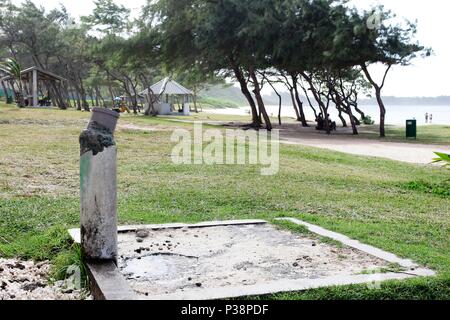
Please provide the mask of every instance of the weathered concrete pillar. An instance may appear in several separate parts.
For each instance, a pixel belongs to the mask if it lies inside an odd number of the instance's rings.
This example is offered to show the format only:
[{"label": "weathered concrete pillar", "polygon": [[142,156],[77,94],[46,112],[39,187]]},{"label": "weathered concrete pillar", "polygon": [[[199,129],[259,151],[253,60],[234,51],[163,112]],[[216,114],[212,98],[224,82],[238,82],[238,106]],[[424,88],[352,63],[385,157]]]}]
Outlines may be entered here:
[{"label": "weathered concrete pillar", "polygon": [[118,113],[106,109],[94,108],[92,118],[87,129],[83,131],[80,137],[81,156],[80,165],[81,216],[81,243],[83,255],[86,260],[117,260],[117,197],[116,166],[117,150],[113,134],[119,117]]},{"label": "weathered concrete pillar", "polygon": [[38,107],[38,74],[36,69],[35,68],[32,72],[32,89],[33,103],[33,107]]}]

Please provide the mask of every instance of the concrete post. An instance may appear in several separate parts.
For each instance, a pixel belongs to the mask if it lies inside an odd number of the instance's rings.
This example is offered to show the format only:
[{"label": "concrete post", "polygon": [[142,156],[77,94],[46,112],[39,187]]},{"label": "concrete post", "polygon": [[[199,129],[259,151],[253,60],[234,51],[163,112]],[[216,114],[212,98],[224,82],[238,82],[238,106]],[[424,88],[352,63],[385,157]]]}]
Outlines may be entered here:
[{"label": "concrete post", "polygon": [[33,107],[38,107],[38,76],[37,71],[35,68],[32,72],[32,87],[33,103]]},{"label": "concrete post", "polygon": [[113,134],[119,116],[116,112],[104,109],[94,108],[91,120],[87,129],[83,131],[80,137],[81,154],[80,169],[81,215],[81,242],[83,257],[89,261],[117,260],[117,197],[116,166],[117,150]]},{"label": "concrete post", "polygon": [[185,116],[189,116],[190,114],[190,108],[188,96],[183,96],[183,113]]}]

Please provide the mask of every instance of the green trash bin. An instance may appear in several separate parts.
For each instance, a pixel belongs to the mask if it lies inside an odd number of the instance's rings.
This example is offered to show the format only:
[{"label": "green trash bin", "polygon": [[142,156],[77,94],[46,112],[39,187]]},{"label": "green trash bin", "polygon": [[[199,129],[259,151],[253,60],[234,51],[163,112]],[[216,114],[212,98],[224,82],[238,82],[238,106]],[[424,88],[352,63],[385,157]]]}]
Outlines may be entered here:
[{"label": "green trash bin", "polygon": [[412,138],[416,139],[417,137],[417,120],[407,120],[406,123],[406,138]]},{"label": "green trash bin", "polygon": [[13,97],[11,96],[7,96],[7,100],[6,98],[7,104],[12,104],[13,102]]}]

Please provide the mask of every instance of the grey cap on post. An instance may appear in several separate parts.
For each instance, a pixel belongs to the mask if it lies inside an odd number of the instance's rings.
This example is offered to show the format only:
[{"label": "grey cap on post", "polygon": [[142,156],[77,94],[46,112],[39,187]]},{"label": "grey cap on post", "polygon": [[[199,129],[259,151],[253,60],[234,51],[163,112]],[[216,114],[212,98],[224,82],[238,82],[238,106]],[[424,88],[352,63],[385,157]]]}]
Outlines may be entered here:
[{"label": "grey cap on post", "polygon": [[114,133],[117,124],[118,118],[121,116],[118,112],[103,108],[94,108],[92,109],[93,113],[91,119],[91,123],[95,122],[111,131],[111,133]]}]

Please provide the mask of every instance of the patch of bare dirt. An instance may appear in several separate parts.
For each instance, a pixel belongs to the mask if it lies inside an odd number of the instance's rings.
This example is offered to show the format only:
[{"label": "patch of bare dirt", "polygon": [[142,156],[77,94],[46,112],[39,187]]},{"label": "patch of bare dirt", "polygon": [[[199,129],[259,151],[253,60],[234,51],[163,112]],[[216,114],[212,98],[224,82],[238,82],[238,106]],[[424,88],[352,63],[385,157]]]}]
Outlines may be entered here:
[{"label": "patch of bare dirt", "polygon": [[[343,128],[339,127],[332,135],[328,135],[324,132],[315,130],[314,124],[310,122],[310,127],[305,128],[296,123],[292,124],[288,123],[276,127],[280,132],[280,137],[281,143],[293,145],[300,145],[313,147],[357,155],[383,158],[398,161],[415,164],[430,164],[435,156],[436,151],[450,154],[450,146],[400,142],[379,141],[374,139],[367,139],[353,136],[350,128]],[[247,128],[241,123],[229,123],[225,126],[237,128]],[[364,132],[363,126],[359,131]]]}]

